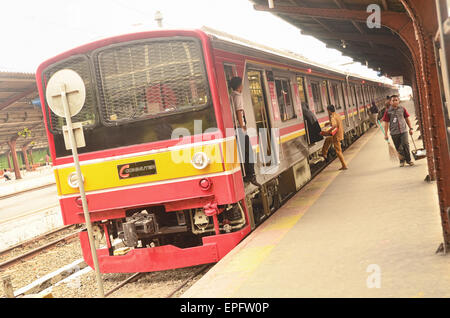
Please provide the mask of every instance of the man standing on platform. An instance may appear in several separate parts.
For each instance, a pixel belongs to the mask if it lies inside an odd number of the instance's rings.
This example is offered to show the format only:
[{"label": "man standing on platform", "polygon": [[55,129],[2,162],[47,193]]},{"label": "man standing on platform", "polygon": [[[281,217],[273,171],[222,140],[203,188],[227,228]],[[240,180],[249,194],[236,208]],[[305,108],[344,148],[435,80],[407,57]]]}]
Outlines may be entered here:
[{"label": "man standing on platform", "polygon": [[342,166],[339,170],[347,170],[347,165],[344,158],[342,151],[341,144],[342,139],[343,141],[344,133],[343,126],[341,117],[335,111],[334,105],[328,105],[327,110],[329,115],[330,121],[327,125],[331,125],[330,129],[326,131],[322,131],[320,135],[327,136],[324,143],[321,156],[326,159],[327,157],[328,151],[332,143]]},{"label": "man standing on platform", "polygon": [[374,101],[372,101],[372,105],[369,110],[370,112],[370,118],[371,126],[374,125],[377,129],[377,122],[379,110]]},{"label": "man standing on platform", "polygon": [[242,77],[233,77],[230,81],[230,86],[232,89],[231,98],[236,114],[237,123],[239,127],[236,127],[239,147],[244,158],[240,158],[243,160],[245,173],[244,181],[251,183],[259,187],[261,187],[256,178],[254,166],[255,161],[254,159],[254,155],[250,139],[247,133],[246,121],[244,108],[244,104],[242,94]]},{"label": "man standing on platform", "polygon": [[383,118],[385,126],[385,140],[388,140],[388,130],[390,130],[391,137],[396,149],[400,155],[403,159],[400,160],[400,167],[404,166],[406,161],[410,166],[414,165],[411,159],[409,144],[408,139],[408,131],[407,127],[409,127],[409,134],[413,136],[413,129],[409,119],[409,114],[405,108],[399,105],[400,101],[398,95],[391,95],[391,107],[385,111]]},{"label": "man standing on platform", "polygon": [[3,175],[5,179],[5,181],[13,180],[12,179],[12,177],[10,172],[6,169],[4,169],[3,174]]}]

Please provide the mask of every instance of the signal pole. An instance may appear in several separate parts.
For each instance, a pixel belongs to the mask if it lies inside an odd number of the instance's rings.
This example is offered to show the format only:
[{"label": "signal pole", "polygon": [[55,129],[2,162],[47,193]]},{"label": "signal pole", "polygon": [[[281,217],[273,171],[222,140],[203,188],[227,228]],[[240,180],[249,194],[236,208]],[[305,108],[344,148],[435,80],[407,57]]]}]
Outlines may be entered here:
[{"label": "signal pole", "polygon": [[162,28],[163,27],[162,23],[163,17],[161,12],[159,11],[158,10],[155,14],[155,20],[157,23],[159,28]]}]

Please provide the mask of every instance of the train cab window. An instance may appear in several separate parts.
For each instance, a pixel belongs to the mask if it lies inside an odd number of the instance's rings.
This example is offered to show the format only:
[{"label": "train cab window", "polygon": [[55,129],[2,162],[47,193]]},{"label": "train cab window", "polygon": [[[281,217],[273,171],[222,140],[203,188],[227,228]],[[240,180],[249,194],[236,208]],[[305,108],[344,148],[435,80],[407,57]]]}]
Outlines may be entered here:
[{"label": "train cab window", "polygon": [[[194,120],[201,120],[203,129],[217,129],[216,116],[210,96],[210,90],[200,41],[193,38],[179,38],[171,40],[164,39],[126,42],[108,46],[94,51],[92,55],[81,60],[72,58],[51,66],[44,71],[45,78],[63,68],[71,68],[80,73],[86,85],[87,95],[85,109],[76,120],[86,122],[83,128],[86,141],[90,141],[85,146],[79,149],[79,153],[84,153],[172,139],[177,128],[186,128],[191,135],[197,134],[194,128]],[[70,156],[70,150],[65,149],[63,134],[53,130],[56,157]]]},{"label": "train cab window", "polygon": [[[46,82],[51,78],[53,74],[62,69],[67,68],[71,69],[77,72],[82,78],[86,88],[86,97],[84,105],[81,111],[71,119],[74,122],[81,122],[84,129],[87,129],[91,130],[99,125],[99,116],[97,108],[97,102],[94,83],[90,75],[89,62],[85,56],[75,56],[52,66],[44,70],[43,78]],[[65,119],[56,115],[51,111],[47,113],[50,116],[49,125],[50,130],[55,134],[62,134],[62,128],[65,123]],[[50,109],[46,108],[46,112]]]},{"label": "train cab window", "polygon": [[311,87],[313,95],[314,105],[315,111],[316,113],[320,113],[324,112],[324,109],[322,101],[319,83],[315,82],[311,82]]},{"label": "train cab window", "polygon": [[190,111],[206,106],[210,103],[208,82],[202,58],[202,53],[200,45],[197,41],[184,39],[169,41],[150,41],[107,47],[99,52],[96,56],[98,68],[98,75],[102,89],[101,110],[105,125],[115,125],[126,122],[144,120],[169,114]]},{"label": "train cab window", "polygon": [[294,109],[290,87],[290,82],[286,79],[275,79],[276,92],[277,96],[280,113],[281,119],[282,121],[286,121],[296,117]]}]

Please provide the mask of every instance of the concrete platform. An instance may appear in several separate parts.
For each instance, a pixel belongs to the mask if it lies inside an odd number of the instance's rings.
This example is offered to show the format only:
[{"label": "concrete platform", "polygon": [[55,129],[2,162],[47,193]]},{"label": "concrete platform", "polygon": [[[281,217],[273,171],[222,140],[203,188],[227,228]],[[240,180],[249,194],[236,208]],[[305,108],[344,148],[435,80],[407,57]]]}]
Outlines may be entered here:
[{"label": "concrete platform", "polygon": [[[225,298],[256,297],[260,298],[295,297],[450,297],[450,256],[434,253],[443,240],[436,184],[423,181],[428,172],[426,159],[416,161],[413,167],[408,166],[400,168],[398,162],[389,161],[387,147],[380,129],[372,128],[343,154],[349,165],[348,171],[337,171],[341,164],[336,160],[264,223],[252,233],[180,297]],[[412,114],[412,103],[403,103]],[[415,123],[414,114],[410,122]]]}]

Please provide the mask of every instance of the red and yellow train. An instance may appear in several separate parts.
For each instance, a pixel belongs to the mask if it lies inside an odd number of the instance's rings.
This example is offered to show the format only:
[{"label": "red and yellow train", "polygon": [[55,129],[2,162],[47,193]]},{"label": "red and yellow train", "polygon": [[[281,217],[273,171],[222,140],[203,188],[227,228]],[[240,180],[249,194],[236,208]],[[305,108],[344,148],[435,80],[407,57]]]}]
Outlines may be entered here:
[{"label": "red and yellow train", "polygon": [[[36,74],[64,224],[84,224],[84,216],[71,152],[65,148],[62,130],[65,121],[51,113],[45,99],[46,84],[53,74],[62,69],[72,69],[81,76],[86,87],[85,107],[71,120],[82,123],[86,145],[78,150],[89,210],[96,233],[104,233],[105,246],[98,246],[97,252],[101,272],[149,272],[216,262],[222,258],[261,222],[277,209],[282,202],[310,180],[319,161],[317,155],[323,142],[311,143],[304,122],[302,107],[311,109],[322,126],[328,119],[325,106],[333,103],[344,120],[345,130],[344,148],[368,128],[368,107],[373,100],[382,109],[386,95],[394,93],[393,87],[306,61],[296,55],[271,49],[209,30],[159,30],[112,37],[81,46],[41,63]],[[245,186],[238,156],[234,117],[227,82],[233,76],[243,77],[243,94],[250,139],[257,158],[256,167],[257,178],[262,187]],[[83,231],[79,235],[85,261],[93,267],[87,232]]]}]

